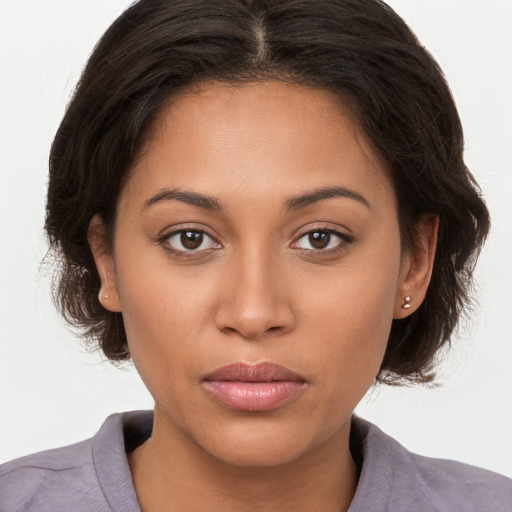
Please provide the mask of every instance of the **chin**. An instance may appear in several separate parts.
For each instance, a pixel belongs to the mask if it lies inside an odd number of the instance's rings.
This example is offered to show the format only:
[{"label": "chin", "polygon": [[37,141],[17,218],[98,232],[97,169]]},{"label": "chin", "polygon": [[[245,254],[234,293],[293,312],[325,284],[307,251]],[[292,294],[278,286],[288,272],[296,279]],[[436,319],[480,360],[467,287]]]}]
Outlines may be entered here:
[{"label": "chin", "polygon": [[217,430],[206,442],[197,444],[206,452],[216,459],[230,465],[237,467],[260,468],[284,465],[298,459],[306,453],[311,451],[317,444],[321,444],[313,435],[309,436],[306,429],[299,429],[295,426],[276,423],[278,422],[255,421],[251,418],[246,421],[242,420],[238,422]]},{"label": "chin", "polygon": [[246,441],[245,443],[241,442],[235,442],[229,447],[225,446],[219,446],[211,447],[210,454],[218,460],[223,462],[228,465],[240,468],[267,468],[285,465],[297,459],[306,451],[296,444],[292,445],[287,445],[281,442],[271,443],[255,443]]}]

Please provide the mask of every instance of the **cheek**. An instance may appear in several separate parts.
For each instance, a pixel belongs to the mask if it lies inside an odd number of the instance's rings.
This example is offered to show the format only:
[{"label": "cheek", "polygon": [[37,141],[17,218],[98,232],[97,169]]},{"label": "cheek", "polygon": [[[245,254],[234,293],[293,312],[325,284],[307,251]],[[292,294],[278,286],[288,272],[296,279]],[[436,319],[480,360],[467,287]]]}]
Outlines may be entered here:
[{"label": "cheek", "polygon": [[309,337],[316,340],[315,345],[309,348],[311,358],[320,362],[329,370],[324,373],[326,384],[332,387],[337,386],[342,379],[344,389],[355,387],[363,389],[363,394],[376,376],[383,358],[392,323],[400,268],[399,243],[392,250],[380,255],[380,264],[376,265],[372,256],[363,254],[355,261],[340,269],[334,279],[325,279],[322,287],[310,288],[310,293],[305,294],[301,309],[307,312],[310,319],[309,329]]},{"label": "cheek", "polygon": [[344,369],[345,374],[368,374],[378,370],[385,350],[391,326],[393,314],[393,304],[388,294],[367,293],[363,290],[358,289],[356,294],[351,294],[348,284],[345,289],[346,294],[331,295],[332,301],[340,300],[326,304],[319,302],[315,303],[316,311],[312,314],[311,331],[316,333],[315,337],[317,343],[314,349],[321,359],[331,366]]},{"label": "cheek", "polygon": [[175,374],[182,372],[184,368],[194,369],[197,364],[197,353],[201,348],[200,343],[211,320],[211,314],[216,283],[215,273],[205,268],[193,267],[176,267],[170,264],[165,255],[157,255],[152,251],[148,253],[132,251],[133,258],[127,257],[118,267],[117,284],[123,311],[123,317],[131,355],[138,370],[144,381],[151,380],[151,376]]},{"label": "cheek", "polygon": [[189,389],[196,385],[195,378],[199,373],[197,358],[198,348],[193,341],[202,329],[202,320],[197,313],[197,307],[192,307],[192,301],[182,296],[178,287],[161,282],[154,283],[144,278],[138,287],[134,281],[122,291],[123,316],[130,354],[138,373],[157,404],[164,404],[168,414],[175,418],[175,423],[179,423],[180,412],[187,409]]}]

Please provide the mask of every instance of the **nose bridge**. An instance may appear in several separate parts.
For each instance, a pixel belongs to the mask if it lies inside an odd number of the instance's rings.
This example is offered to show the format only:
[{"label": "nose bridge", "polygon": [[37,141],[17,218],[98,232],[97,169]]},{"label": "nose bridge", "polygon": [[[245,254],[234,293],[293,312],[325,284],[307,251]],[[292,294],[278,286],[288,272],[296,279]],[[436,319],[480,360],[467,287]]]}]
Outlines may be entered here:
[{"label": "nose bridge", "polygon": [[237,332],[246,339],[256,339],[271,333],[276,334],[286,332],[293,327],[294,320],[292,308],[287,299],[285,281],[279,261],[279,257],[268,247],[252,245],[238,251],[229,263],[226,281],[222,286],[226,286],[226,293],[218,309],[216,319],[218,328],[226,332]]}]

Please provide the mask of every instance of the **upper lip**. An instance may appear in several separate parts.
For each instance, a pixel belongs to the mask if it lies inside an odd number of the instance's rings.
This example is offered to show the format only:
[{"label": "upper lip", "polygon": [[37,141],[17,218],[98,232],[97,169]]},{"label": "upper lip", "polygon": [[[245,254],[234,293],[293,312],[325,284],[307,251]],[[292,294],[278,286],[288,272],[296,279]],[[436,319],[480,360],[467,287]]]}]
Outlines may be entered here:
[{"label": "upper lip", "polygon": [[250,364],[242,362],[237,362],[216,369],[207,375],[204,380],[209,381],[229,381],[252,382],[292,381],[300,381],[305,382],[304,378],[281,365],[269,362],[263,362],[255,364]]}]

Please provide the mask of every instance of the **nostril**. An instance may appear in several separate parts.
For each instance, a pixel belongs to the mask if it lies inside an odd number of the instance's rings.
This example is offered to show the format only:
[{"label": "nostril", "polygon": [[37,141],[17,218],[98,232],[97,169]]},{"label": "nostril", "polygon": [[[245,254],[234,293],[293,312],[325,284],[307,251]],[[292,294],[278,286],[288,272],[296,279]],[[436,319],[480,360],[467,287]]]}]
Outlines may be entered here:
[{"label": "nostril", "polygon": [[217,328],[226,335],[235,335],[247,340],[256,340],[271,337],[276,337],[293,329],[295,322],[294,311],[290,304],[276,293],[271,286],[262,287],[261,282],[257,290],[246,285],[241,286],[242,281],[237,281],[238,287],[224,300],[219,302],[218,306],[214,312],[214,321]]},{"label": "nostril", "polygon": [[254,341],[265,338],[266,335],[273,334],[275,335],[284,330],[283,326],[273,326],[266,329],[252,329],[245,326],[240,328],[232,327],[226,327],[221,331],[226,334],[231,335],[236,334],[246,340]]}]

